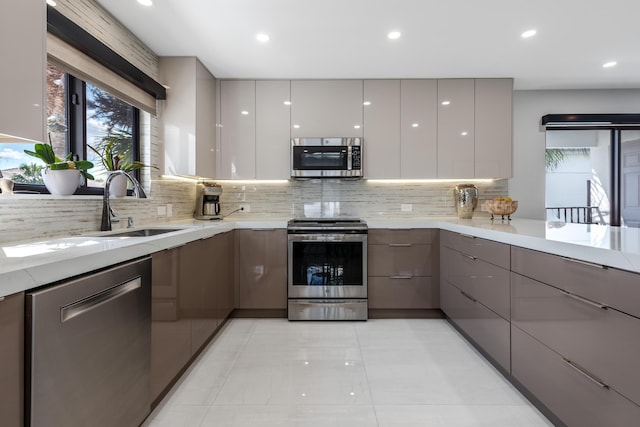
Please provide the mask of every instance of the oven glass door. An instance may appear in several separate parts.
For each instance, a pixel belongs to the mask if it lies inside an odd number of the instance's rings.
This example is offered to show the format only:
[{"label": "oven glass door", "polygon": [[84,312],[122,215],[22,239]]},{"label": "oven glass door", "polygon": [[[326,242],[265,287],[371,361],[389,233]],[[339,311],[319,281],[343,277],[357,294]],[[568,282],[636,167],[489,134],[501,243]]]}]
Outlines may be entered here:
[{"label": "oven glass door", "polygon": [[293,146],[293,170],[348,170],[349,165],[348,158],[348,148],[345,146]]},{"label": "oven glass door", "polygon": [[289,235],[289,298],[367,298],[367,282],[366,255],[367,239],[366,234],[344,235],[299,235]]}]

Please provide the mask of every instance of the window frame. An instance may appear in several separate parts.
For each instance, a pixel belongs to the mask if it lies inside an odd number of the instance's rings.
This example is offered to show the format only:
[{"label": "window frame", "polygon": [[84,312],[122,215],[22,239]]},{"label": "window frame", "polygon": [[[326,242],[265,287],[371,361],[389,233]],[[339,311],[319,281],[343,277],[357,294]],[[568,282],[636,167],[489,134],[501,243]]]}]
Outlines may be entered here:
[{"label": "window frame", "polygon": [[[85,81],[65,71],[65,112],[67,124],[66,142],[67,152],[72,152],[78,160],[86,160],[88,151],[87,144],[86,85]],[[141,157],[140,136],[140,110],[131,104],[127,103],[132,109],[132,146],[134,161],[140,161]],[[44,184],[30,184],[14,183],[14,191],[23,191],[40,194],[50,194]],[[73,195],[104,195],[104,189],[100,187],[89,187],[85,181],[76,191]],[[130,172],[136,180],[140,181],[141,177],[140,169]],[[126,195],[131,196],[134,192],[129,189]]]}]

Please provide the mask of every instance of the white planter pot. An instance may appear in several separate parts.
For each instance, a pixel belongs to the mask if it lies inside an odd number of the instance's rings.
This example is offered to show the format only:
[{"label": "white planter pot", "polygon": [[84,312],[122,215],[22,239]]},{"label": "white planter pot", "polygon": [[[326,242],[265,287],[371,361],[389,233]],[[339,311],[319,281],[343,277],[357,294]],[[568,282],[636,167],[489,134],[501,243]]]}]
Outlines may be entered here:
[{"label": "white planter pot", "polygon": [[128,180],[126,176],[121,174],[118,174],[112,178],[110,184],[109,188],[109,192],[110,196],[117,197],[122,197],[126,196],[127,192],[127,186]]},{"label": "white planter pot", "polygon": [[81,181],[81,174],[79,170],[74,169],[68,170],[51,170],[47,168],[42,170],[42,177],[47,190],[53,195],[72,195],[80,185]]}]

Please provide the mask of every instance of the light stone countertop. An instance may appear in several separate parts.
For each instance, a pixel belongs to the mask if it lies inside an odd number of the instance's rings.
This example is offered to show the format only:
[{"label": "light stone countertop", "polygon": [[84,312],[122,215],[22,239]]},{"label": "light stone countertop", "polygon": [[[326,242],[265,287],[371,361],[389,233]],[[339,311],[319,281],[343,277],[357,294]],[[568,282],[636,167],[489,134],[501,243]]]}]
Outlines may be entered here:
[{"label": "light stone countertop", "polygon": [[[256,216],[215,221],[201,221],[191,220],[160,224],[141,228],[179,228],[179,231],[147,237],[108,237],[106,233],[99,237],[91,235],[52,239],[39,242],[5,244],[0,247],[0,297],[27,290],[147,255],[235,229],[285,229],[288,218],[262,218]],[[428,217],[412,219],[383,217],[385,218],[365,218],[370,229],[385,228],[403,229],[416,228],[436,228],[475,236],[500,242],[640,273],[640,229],[577,224],[570,224],[522,219],[515,219],[511,222],[491,221],[485,217],[468,220],[453,218]]]}]

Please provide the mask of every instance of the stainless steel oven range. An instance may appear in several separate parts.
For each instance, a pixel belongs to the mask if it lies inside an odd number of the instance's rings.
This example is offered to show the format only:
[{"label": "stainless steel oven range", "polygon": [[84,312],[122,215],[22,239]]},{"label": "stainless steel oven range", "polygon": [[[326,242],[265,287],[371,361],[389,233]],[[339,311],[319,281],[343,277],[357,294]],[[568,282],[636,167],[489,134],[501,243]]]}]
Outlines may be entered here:
[{"label": "stainless steel oven range", "polygon": [[288,320],[367,320],[367,238],[368,228],[365,222],[358,219],[295,219],[288,222]]}]

